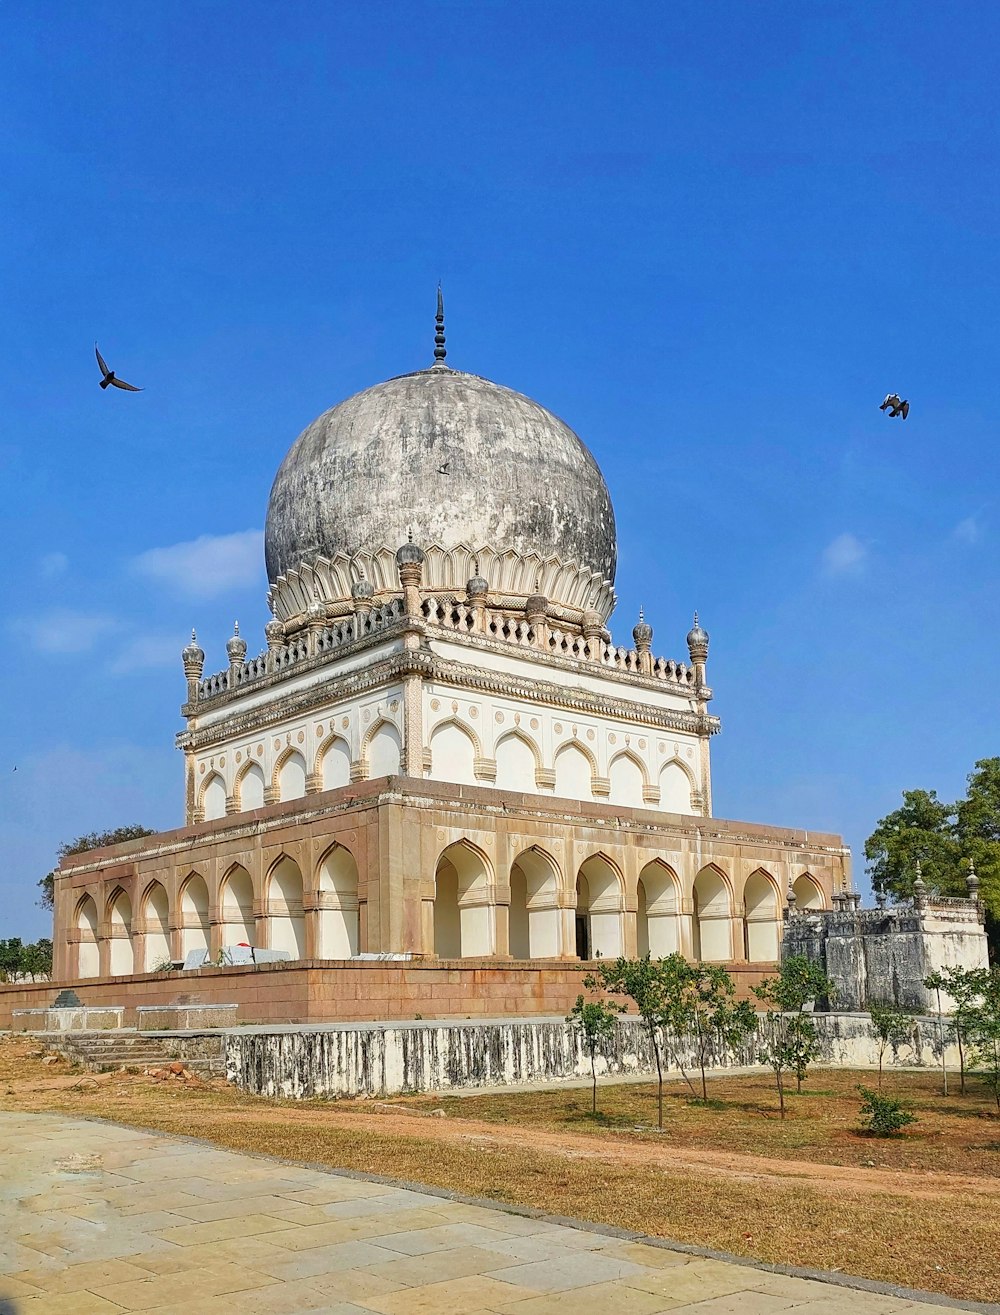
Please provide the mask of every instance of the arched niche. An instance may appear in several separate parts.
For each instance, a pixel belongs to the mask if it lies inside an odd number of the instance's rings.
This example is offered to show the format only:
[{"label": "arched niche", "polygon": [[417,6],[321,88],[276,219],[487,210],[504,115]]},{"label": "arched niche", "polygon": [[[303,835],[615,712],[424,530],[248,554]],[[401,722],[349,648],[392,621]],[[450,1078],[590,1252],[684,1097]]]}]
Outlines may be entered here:
[{"label": "arched niche", "polygon": [[210,945],[209,899],[208,888],[204,878],[196,872],[189,875],[182,888],[180,901],[181,921],[181,953],[184,958],[193,950],[208,950]]},{"label": "arched niche", "polygon": [[576,892],[576,953],[581,959],[616,958],[624,953],[623,921],[624,917],[623,882],[617,869],[604,855],[594,855],[585,860],[578,871]]},{"label": "arched niche", "polygon": [[459,784],[476,785],[474,762],[476,754],[476,746],[472,737],[464,728],[454,721],[449,721],[436,728],[431,735],[429,745],[431,753],[431,777],[435,780]]},{"label": "arched niche", "polygon": [[556,796],[589,801],[593,799],[593,768],[592,761],[583,748],[574,741],[562,747],[557,753],[554,760],[555,783],[554,792]]},{"label": "arched niche", "polygon": [[169,902],[165,887],[158,881],[153,881],[146,890],[143,899],[143,924],[145,928],[145,942],[144,969],[148,972],[168,967],[172,960],[169,927]]},{"label": "arched niche", "polygon": [[497,789],[522,793],[535,793],[537,789],[535,775],[538,760],[532,746],[521,733],[509,733],[498,741],[495,748],[496,774],[495,784]]},{"label": "arched niche", "polygon": [[796,910],[818,910],[825,908],[825,902],[822,890],[819,884],[811,874],[803,873],[794,881],[793,888],[796,898]]},{"label": "arched niche", "polygon": [[77,950],[77,976],[81,978],[97,977],[100,972],[98,937],[99,916],[95,900],[87,894],[81,899],[76,912],[76,930],[78,935]]},{"label": "arched niche", "polygon": [[264,807],[265,783],[264,772],[258,763],[251,763],[243,772],[239,779],[238,787],[239,811],[243,812],[256,810]]},{"label": "arched niche", "polygon": [[337,844],[320,861],[317,884],[321,899],[318,933],[319,944],[318,956],[327,959],[347,959],[359,953],[359,920],[358,869],[353,854],[344,846]]},{"label": "arched niche", "polygon": [[268,909],[270,921],[270,948],[288,951],[292,959],[305,958],[305,918],[303,906],[303,878],[297,863],[290,856],[282,855],[272,869],[268,884]]},{"label": "arched niche", "polygon": [[351,783],[351,755],[349,746],[343,738],[335,737],[328,742],[324,749],[321,760],[321,769],[323,790],[338,789]]},{"label": "arched niche", "polygon": [[246,868],[236,863],[225,875],[220,892],[220,907],[222,919],[222,947],[254,946],[256,942],[256,927],[254,913],[254,896],[252,879]]},{"label": "arched niche", "polygon": [[112,895],[109,906],[110,940],[110,974],[115,975],[131,975],[134,971],[134,956],[132,938],[132,919],[133,913],[131,900],[125,890],[119,889]]},{"label": "arched niche", "polygon": [[537,845],[520,853],[512,864],[510,874],[511,901],[509,915],[509,947],[514,959],[554,958],[562,954],[559,896],[560,872],[555,860]]},{"label": "arched niche", "polygon": [[683,814],[690,814],[692,810],[691,801],[691,779],[684,767],[676,759],[664,765],[659,774],[660,808],[665,811]]},{"label": "arched niche", "polygon": [[776,884],[770,876],[759,868],[747,878],[744,889],[744,904],[745,912],[744,927],[745,953],[748,962],[776,962],[779,956],[779,913],[778,892]]},{"label": "arched niche", "polygon": [[439,857],[435,872],[434,927],[434,952],[440,958],[485,957],[495,954],[495,909],[492,899],[491,871],[484,855],[468,841],[459,841],[447,847]]},{"label": "arched niche", "polygon": [[658,959],[683,950],[680,884],[675,872],[658,858],[646,864],[640,872],[637,890],[637,947],[640,957],[646,954]]},{"label": "arched niche", "polygon": [[204,820],[209,821],[224,817],[226,813],[226,789],[224,781],[221,775],[217,773],[212,773],[205,784],[202,795],[202,803]]},{"label": "arched niche", "polygon": [[296,749],[283,758],[277,772],[277,781],[278,797],[280,801],[297,799],[305,796],[307,770],[304,758]]},{"label": "arched niche", "polygon": [[630,754],[620,754],[611,763],[609,769],[610,791],[609,802],[627,807],[640,808],[644,807],[643,788],[645,783],[643,770],[638,762]]},{"label": "arched niche", "polygon": [[699,871],[694,884],[693,950],[695,958],[707,962],[729,962],[733,957],[732,932],[732,902],[729,886],[718,869],[710,866]]},{"label": "arched niche", "polygon": [[383,721],[378,725],[369,742],[367,749],[368,777],[375,778],[398,775],[400,771],[402,756],[402,747],[399,733],[395,726],[388,722]]}]

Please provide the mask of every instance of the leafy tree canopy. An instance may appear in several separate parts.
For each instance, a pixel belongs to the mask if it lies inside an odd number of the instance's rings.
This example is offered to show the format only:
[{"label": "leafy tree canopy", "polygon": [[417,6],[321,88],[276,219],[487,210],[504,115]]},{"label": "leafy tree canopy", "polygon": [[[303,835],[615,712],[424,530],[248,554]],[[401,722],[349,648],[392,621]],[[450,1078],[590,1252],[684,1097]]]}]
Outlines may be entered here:
[{"label": "leafy tree canopy", "polygon": [[38,883],[41,893],[39,903],[41,907],[48,909],[53,907],[55,877],[59,861],[66,857],[95,849],[117,844],[154,834],[153,830],[137,824],[133,824],[105,831],[87,833],[59,846],[57,853],[57,867],[41,878]]},{"label": "leafy tree canopy", "polygon": [[1000,757],[978,760],[969,776],[966,796],[952,804],[939,800],[934,791],[916,790],[903,791],[903,806],[881,819],[864,846],[867,865],[874,889],[905,900],[912,896],[917,860],[921,862],[922,876],[930,891],[945,896],[965,896],[970,859],[974,862],[980,885],[979,895],[987,909],[987,928],[993,950],[1000,948]]}]

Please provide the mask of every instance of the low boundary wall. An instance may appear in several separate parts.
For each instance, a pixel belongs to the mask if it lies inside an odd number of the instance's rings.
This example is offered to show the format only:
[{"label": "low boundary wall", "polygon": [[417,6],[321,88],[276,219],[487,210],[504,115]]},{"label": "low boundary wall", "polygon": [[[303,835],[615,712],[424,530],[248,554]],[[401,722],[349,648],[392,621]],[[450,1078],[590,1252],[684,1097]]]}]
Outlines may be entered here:
[{"label": "low boundary wall", "polygon": [[[565,1016],[583,989],[582,977],[595,966],[572,961],[452,960],[427,959],[419,962],[305,960],[241,967],[207,968],[188,972],[0,985],[0,1028],[20,1030],[12,1011],[49,1008],[62,987],[71,987],[85,1009],[125,1006],[123,1027],[138,1026],[138,1010],[172,1006],[237,1006],[236,1021],[242,1024],[339,1023],[427,1019],[519,1018]],[[776,970],[773,964],[727,964],[741,998],[750,998],[751,987]]]},{"label": "low boundary wall", "polygon": [[[225,1033],[226,1068],[228,1080],[251,1094],[290,1098],[380,1096],[463,1087],[490,1087],[588,1077],[591,1063],[579,1032],[560,1018],[541,1019],[505,1019],[436,1024],[422,1022],[384,1027],[374,1024],[332,1028],[241,1029]],[[879,1063],[877,1045],[869,1033],[870,1020],[867,1014],[815,1014],[822,1050],[818,1063],[839,1067],[871,1068]],[[597,1054],[598,1074],[653,1074],[655,1064],[648,1036],[639,1019],[619,1019],[611,1043]],[[910,1042],[886,1054],[886,1066],[940,1068],[937,1018],[916,1020]],[[712,1069],[755,1064],[754,1048],[751,1044],[734,1051],[714,1050],[710,1060]],[[695,1049],[689,1040],[666,1057],[665,1070],[675,1077],[680,1073],[679,1059],[690,1074],[696,1071]],[[957,1049],[949,1044],[945,1055],[950,1068],[958,1067]]]}]

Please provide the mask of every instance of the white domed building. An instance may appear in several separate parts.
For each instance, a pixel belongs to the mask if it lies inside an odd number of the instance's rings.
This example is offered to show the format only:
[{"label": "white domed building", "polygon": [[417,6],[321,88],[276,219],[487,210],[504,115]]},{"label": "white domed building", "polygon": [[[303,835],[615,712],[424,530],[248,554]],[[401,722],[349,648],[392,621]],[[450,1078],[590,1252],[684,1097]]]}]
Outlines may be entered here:
[{"label": "white domed building", "polygon": [[[58,974],[69,981],[147,973],[167,961],[281,954],[313,974],[294,1017],[373,1017],[412,1012],[423,1000],[437,1013],[564,1012],[578,990],[579,959],[680,951],[751,973],[776,960],[788,891],[798,907],[825,907],[851,884],[841,837],[717,820],[712,811],[710,743],[720,724],[709,710],[708,635],[695,620],[684,661],[654,656],[652,627],[640,616],[629,647],[616,644],[606,628],[615,604],[616,536],[611,497],[593,455],[565,422],[518,392],[447,366],[440,303],[433,365],[364,390],[324,413],[301,434],[281,463],[269,497],[265,544],[271,612],[264,651],[251,658],[238,628],[226,644],[228,666],[208,676],[197,640],[184,649],[186,825],[177,831],[67,860],[56,883]],[[376,1008],[368,991],[373,963],[391,979]],[[445,959],[461,984],[438,982]]]}]

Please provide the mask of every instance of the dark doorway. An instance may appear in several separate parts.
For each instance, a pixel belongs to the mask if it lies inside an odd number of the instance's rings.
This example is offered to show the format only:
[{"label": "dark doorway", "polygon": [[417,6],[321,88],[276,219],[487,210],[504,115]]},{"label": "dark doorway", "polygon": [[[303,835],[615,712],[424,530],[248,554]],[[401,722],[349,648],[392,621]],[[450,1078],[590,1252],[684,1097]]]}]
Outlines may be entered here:
[{"label": "dark doorway", "polygon": [[578,958],[585,961],[590,959],[589,917],[585,914],[577,914],[575,920],[576,946],[576,953]]}]

